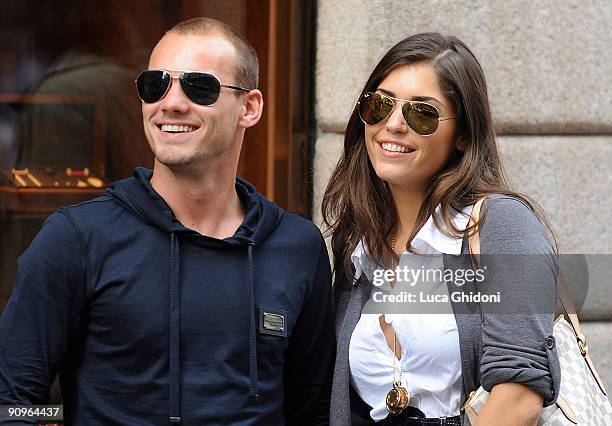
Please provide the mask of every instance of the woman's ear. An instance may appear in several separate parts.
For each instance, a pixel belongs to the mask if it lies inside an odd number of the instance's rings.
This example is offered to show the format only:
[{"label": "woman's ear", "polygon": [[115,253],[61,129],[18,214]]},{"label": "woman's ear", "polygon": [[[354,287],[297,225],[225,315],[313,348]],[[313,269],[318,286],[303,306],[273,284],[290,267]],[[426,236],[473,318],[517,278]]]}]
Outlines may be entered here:
[{"label": "woman's ear", "polygon": [[461,136],[457,141],[456,144],[456,149],[460,151],[465,151],[466,142],[465,141]]},{"label": "woman's ear", "polygon": [[263,97],[261,92],[257,89],[253,89],[246,94],[246,103],[245,101],[243,112],[239,120],[239,125],[244,128],[248,128],[253,126],[258,123],[262,115],[263,109]]}]

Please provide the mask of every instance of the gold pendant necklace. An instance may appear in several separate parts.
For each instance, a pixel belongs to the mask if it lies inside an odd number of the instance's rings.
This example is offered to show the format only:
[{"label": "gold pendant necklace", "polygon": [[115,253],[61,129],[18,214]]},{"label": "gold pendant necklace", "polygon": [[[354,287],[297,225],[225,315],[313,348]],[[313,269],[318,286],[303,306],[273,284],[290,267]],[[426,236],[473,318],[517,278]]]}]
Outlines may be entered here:
[{"label": "gold pendant necklace", "polygon": [[[392,415],[398,415],[403,411],[410,401],[410,395],[407,389],[401,385],[403,370],[401,363],[401,359],[398,363],[399,365],[399,376],[396,378],[397,344],[397,336],[394,328],[393,330],[393,382],[392,389],[387,392],[386,399],[386,404],[388,412]],[[392,259],[391,266],[394,270],[395,256],[394,248],[395,244],[395,235],[393,235],[391,244],[392,252]]]},{"label": "gold pendant necklace", "polygon": [[394,371],[393,376],[393,382],[392,389],[388,391],[386,398],[386,403],[387,409],[391,415],[396,415],[400,414],[410,401],[410,396],[408,390],[401,385],[401,380],[403,371],[400,360],[399,365],[399,377],[396,379],[396,366],[395,366],[397,357],[396,354],[396,341],[397,339],[395,329],[393,335],[394,339],[393,356],[394,360],[393,367]]}]

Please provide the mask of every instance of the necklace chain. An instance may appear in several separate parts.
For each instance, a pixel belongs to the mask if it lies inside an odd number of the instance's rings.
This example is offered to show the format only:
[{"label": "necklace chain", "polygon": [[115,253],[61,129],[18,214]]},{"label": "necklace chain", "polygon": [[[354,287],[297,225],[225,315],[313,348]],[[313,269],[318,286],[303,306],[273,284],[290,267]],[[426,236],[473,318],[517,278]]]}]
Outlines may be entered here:
[{"label": "necklace chain", "polygon": [[[393,381],[397,386],[401,386],[401,382],[403,373],[403,369],[401,363],[401,352],[400,355],[400,360],[397,359],[397,335],[394,327],[392,325],[393,333]],[[391,239],[392,256],[391,263],[391,268],[394,272],[395,268],[395,232]],[[399,376],[397,376],[396,361],[399,366]],[[395,282],[395,274],[394,278],[390,286],[393,287]]]},{"label": "necklace chain", "polygon": [[391,241],[391,250],[392,248],[391,257],[391,269],[394,273],[393,278],[390,284],[392,288],[394,287],[395,283],[395,239],[395,232],[392,236]]},{"label": "necklace chain", "polygon": [[[397,384],[399,386],[401,386],[402,377],[403,373],[403,369],[401,364],[401,360],[397,360],[396,350],[396,346],[397,336],[394,328],[393,335],[393,382]],[[396,361],[398,365],[399,363],[399,376],[397,376],[396,371]],[[400,353],[400,359],[401,357],[401,351]]]}]

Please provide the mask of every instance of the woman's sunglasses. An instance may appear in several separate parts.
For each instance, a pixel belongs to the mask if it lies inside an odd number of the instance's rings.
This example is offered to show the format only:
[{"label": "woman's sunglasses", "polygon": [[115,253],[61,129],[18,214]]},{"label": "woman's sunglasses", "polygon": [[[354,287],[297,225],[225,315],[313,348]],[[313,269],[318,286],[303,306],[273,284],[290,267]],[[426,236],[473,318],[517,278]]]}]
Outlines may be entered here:
[{"label": "woman's sunglasses", "polygon": [[440,114],[438,110],[435,106],[425,102],[405,100],[392,97],[378,93],[366,92],[360,99],[358,103],[358,110],[361,120],[365,123],[371,125],[377,124],[388,118],[394,109],[397,102],[403,103],[402,108],[402,114],[406,122],[410,128],[420,135],[426,136],[434,133],[438,127],[439,121],[454,119],[455,117],[440,118]]},{"label": "woman's sunglasses", "polygon": [[210,106],[216,102],[220,93],[221,87],[225,87],[234,90],[247,92],[251,90],[242,87],[222,84],[217,77],[212,74],[203,72],[186,71],[178,72],[179,76],[172,76],[170,72],[165,70],[146,70],[141,72],[136,81],[137,92],[141,100],[145,103],[154,103],[159,101],[165,97],[171,85],[173,79],[178,79],[182,90],[187,97],[192,101],[197,104],[205,106]]}]

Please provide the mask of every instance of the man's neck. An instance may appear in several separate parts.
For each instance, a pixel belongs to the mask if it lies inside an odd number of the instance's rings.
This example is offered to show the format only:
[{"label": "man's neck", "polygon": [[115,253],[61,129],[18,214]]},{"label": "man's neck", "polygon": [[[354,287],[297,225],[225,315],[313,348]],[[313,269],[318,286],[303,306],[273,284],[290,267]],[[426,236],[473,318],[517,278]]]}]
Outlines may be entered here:
[{"label": "man's neck", "polygon": [[223,171],[216,173],[202,173],[198,174],[176,173],[167,167],[156,162],[151,180],[151,184],[158,194],[166,201],[179,221],[185,226],[207,236],[222,239],[232,236],[244,220],[245,212],[235,188],[235,170]]}]

